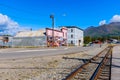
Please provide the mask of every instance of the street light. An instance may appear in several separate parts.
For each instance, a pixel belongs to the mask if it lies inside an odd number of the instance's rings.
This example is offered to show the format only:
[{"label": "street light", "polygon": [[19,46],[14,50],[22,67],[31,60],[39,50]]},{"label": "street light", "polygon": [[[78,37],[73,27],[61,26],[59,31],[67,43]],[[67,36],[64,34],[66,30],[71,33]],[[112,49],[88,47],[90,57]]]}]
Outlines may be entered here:
[{"label": "street light", "polygon": [[51,13],[50,17],[52,20],[52,46],[54,46],[54,15],[52,14]]}]

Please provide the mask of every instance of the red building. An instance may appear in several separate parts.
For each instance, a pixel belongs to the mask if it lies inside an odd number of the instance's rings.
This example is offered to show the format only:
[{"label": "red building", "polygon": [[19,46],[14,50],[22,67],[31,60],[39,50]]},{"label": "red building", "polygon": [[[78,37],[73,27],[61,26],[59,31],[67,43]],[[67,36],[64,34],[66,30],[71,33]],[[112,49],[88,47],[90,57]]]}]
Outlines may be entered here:
[{"label": "red building", "polygon": [[47,28],[46,29],[47,42],[47,46],[58,46],[67,45],[67,28],[64,27],[60,30],[58,30]]}]

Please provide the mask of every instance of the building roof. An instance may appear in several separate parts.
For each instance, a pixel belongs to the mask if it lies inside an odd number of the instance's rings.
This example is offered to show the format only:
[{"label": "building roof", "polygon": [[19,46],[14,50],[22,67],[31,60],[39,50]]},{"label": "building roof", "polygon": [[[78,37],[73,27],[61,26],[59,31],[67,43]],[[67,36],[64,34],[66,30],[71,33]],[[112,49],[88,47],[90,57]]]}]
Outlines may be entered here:
[{"label": "building roof", "polygon": [[76,28],[80,30],[85,31],[77,26],[58,26],[61,27],[72,28]]},{"label": "building roof", "polygon": [[63,27],[70,28],[76,28],[81,30],[84,31],[84,30],[76,26],[65,26]]},{"label": "building roof", "polygon": [[45,30],[40,30],[36,31],[30,31],[18,32],[15,37],[35,37],[46,36],[44,34]]}]

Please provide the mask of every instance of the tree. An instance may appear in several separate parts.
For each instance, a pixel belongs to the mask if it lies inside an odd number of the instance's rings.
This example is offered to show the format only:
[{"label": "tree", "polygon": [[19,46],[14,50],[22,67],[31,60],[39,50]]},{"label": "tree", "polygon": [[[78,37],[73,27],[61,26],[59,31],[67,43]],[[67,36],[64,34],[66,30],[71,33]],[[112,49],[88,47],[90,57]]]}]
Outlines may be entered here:
[{"label": "tree", "polygon": [[84,43],[87,44],[90,42],[91,42],[91,37],[89,36],[85,36],[84,39]]}]

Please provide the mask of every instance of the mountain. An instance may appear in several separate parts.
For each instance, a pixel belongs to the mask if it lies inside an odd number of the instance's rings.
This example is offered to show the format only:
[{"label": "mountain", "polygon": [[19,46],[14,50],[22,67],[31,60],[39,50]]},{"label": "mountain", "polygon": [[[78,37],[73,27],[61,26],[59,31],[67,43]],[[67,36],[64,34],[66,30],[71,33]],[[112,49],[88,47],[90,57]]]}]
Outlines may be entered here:
[{"label": "mountain", "polygon": [[91,26],[86,29],[85,28],[84,34],[85,32],[85,36],[92,36],[96,37],[105,36],[111,36],[115,35],[116,36],[120,35],[120,22],[111,22],[113,23],[102,25],[97,27]]}]

